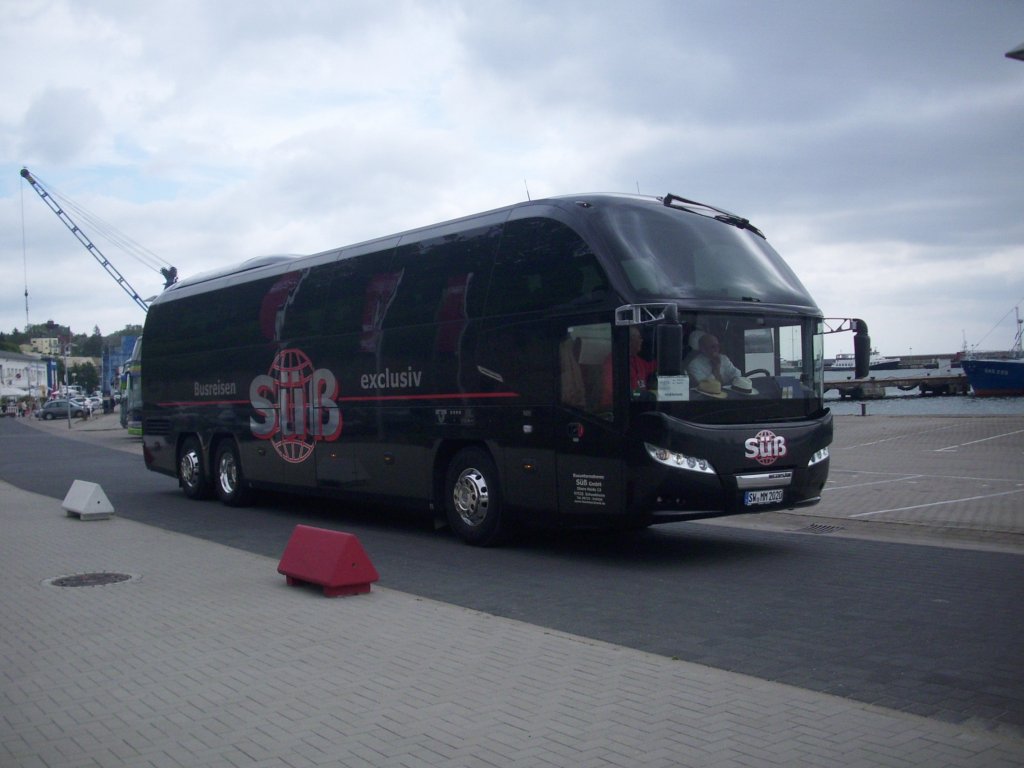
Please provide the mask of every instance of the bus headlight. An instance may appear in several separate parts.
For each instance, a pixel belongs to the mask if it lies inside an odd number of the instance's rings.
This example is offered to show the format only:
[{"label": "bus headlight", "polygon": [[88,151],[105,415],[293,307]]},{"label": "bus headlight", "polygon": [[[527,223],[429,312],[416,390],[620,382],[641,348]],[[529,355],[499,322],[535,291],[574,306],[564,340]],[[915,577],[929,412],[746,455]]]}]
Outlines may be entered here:
[{"label": "bus headlight", "polygon": [[645,447],[650,457],[659,463],[669,467],[711,475],[716,475],[715,470],[706,459],[694,457],[649,444],[645,442]]},{"label": "bus headlight", "polygon": [[828,459],[830,455],[828,447],[825,447],[815,452],[809,461],[807,466],[810,467],[820,463]]}]

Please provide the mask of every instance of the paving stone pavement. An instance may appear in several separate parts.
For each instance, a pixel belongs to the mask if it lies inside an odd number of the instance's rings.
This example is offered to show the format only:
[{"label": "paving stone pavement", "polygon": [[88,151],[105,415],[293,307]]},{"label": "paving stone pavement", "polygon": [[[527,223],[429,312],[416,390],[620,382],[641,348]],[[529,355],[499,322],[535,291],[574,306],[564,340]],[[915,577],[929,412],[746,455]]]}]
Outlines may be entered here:
[{"label": "paving stone pavement", "polygon": [[[557,632],[374,586],[369,594],[331,600],[312,587],[288,587],[276,570],[278,561],[119,518],[86,522],[66,515],[57,501],[0,484],[0,766],[7,768],[259,766],[289,768],[312,766],[595,766],[1018,766],[1024,764],[1024,741],[1009,735],[940,722]],[[55,586],[54,577],[94,573],[127,574],[133,578],[102,586]]]}]

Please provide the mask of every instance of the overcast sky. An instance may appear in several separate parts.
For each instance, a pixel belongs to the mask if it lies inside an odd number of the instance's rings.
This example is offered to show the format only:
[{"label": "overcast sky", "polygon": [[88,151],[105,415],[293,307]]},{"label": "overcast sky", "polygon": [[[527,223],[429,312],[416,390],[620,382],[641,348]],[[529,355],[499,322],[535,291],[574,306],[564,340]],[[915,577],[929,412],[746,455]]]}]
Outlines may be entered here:
[{"label": "overcast sky", "polygon": [[[1013,307],[1024,300],[1024,63],[1004,56],[1024,42],[1023,0],[764,0],[409,2],[218,0],[0,0],[0,46],[5,98],[0,99],[0,330],[24,329],[26,278],[29,321],[69,324],[76,333],[113,332],[145,316],[18,174],[25,165],[48,186],[188,275],[263,254],[314,252],[524,200],[580,192],[674,193],[714,204],[750,218],[792,265],[827,316],[864,318],[882,355],[952,353],[962,348],[1006,349],[1014,337]],[[164,283],[158,272],[80,221],[83,229],[144,298],[158,293]],[[829,336],[825,352],[853,351],[851,335]]]}]

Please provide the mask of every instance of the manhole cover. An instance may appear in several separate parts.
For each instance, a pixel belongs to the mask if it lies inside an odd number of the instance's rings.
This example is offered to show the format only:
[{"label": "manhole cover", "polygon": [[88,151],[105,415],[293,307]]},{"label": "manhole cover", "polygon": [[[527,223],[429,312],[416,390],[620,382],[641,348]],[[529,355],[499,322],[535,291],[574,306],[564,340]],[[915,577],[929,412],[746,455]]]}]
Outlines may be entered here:
[{"label": "manhole cover", "polygon": [[818,534],[828,534],[843,530],[841,526],[821,524],[812,524],[796,531],[800,532]]},{"label": "manhole cover", "polygon": [[105,572],[77,574],[58,577],[48,580],[47,583],[53,586],[66,587],[103,586],[128,581],[134,578],[132,574]]}]

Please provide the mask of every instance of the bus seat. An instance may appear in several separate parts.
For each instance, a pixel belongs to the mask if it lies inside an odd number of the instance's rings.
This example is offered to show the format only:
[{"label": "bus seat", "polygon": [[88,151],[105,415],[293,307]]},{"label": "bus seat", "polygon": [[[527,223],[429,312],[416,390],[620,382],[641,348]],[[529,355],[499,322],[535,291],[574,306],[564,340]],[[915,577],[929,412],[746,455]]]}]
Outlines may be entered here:
[{"label": "bus seat", "polygon": [[580,366],[585,389],[587,406],[586,410],[593,412],[597,411],[603,398],[604,378],[604,364],[581,364]]},{"label": "bus seat", "polygon": [[587,405],[586,391],[579,361],[579,357],[582,346],[582,339],[569,337],[562,341],[560,347],[561,387],[561,399],[563,404],[585,410]]},{"label": "bus seat", "polygon": [[697,329],[690,333],[688,340],[689,351],[684,356],[682,363],[682,370],[687,371],[690,363],[700,352],[699,344],[701,338],[705,335],[705,331]]}]

